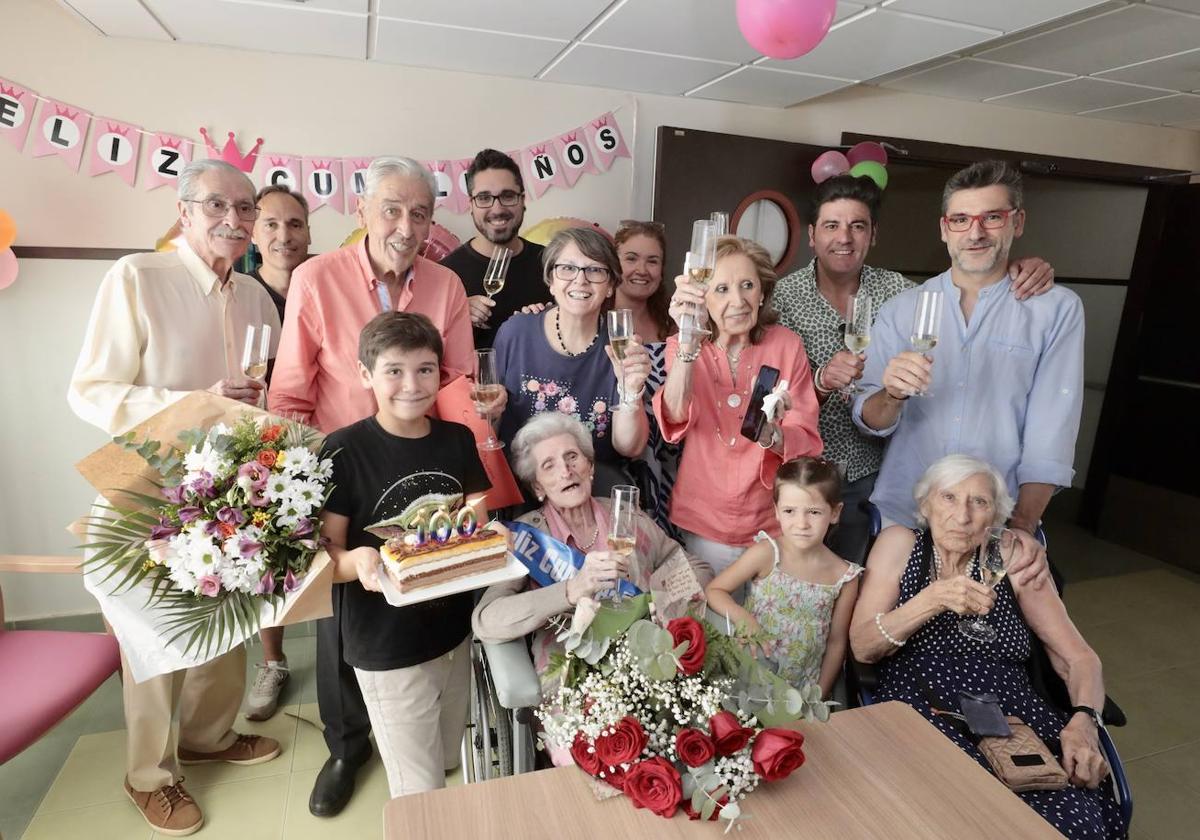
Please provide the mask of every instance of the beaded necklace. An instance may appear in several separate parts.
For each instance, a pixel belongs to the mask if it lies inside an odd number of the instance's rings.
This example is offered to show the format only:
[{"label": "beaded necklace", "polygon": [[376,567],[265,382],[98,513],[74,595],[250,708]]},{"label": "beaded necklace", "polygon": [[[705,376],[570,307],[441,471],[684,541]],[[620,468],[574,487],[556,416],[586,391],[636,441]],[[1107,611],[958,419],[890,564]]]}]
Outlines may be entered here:
[{"label": "beaded necklace", "polygon": [[565,343],[560,326],[560,310],[556,307],[554,311],[555,316],[554,321],[555,330],[558,341],[564,353],[570,357],[577,357],[585,354],[590,350],[599,334],[599,328],[584,349],[578,352],[573,352],[568,349]]},{"label": "beaded necklace", "polygon": [[[727,407],[735,409],[742,405],[744,400],[748,400],[749,394],[748,384],[739,389],[737,385],[739,367],[741,358],[745,351],[751,345],[747,344],[742,345],[737,354],[731,356],[726,349],[724,354],[728,361],[733,389],[727,396],[724,402]],[[720,427],[720,414],[723,407],[719,398],[716,405],[717,410],[716,421],[716,434],[721,443],[731,449],[736,446],[738,434],[730,435],[727,439]],[[721,361],[721,355],[718,347],[714,344],[715,366],[719,368]]]}]

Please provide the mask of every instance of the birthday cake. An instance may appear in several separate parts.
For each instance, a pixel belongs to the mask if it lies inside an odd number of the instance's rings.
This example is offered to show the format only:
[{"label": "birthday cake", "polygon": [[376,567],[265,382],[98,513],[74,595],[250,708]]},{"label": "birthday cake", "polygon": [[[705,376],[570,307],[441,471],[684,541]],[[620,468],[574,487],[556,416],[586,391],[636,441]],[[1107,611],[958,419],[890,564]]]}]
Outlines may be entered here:
[{"label": "birthday cake", "polygon": [[380,552],[386,573],[402,593],[501,568],[507,563],[507,536],[487,526],[479,527],[474,509],[462,503],[462,496],[429,494],[413,502],[399,516],[375,524],[365,529],[385,540]]}]

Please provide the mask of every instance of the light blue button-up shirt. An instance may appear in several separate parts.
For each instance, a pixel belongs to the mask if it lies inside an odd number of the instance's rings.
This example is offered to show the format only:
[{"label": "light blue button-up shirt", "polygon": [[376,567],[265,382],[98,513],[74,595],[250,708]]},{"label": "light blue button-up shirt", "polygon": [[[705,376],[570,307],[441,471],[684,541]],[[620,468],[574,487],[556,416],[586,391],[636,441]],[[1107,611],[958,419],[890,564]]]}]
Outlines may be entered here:
[{"label": "light blue button-up shirt", "polygon": [[[1020,484],[1037,482],[1069,487],[1073,476],[1074,449],[1082,407],[1084,336],[1083,306],[1077,294],[1059,285],[1047,293],[1019,302],[1012,294],[1009,276],[980,291],[969,325],[962,315],[959,291],[948,271],[892,298],[881,308],[872,329],[860,394],[851,409],[855,424],[866,433],[890,439],[871,499],[884,517],[911,527],[915,525],[914,485],[929,466],[945,454],[964,453],[989,461],[1003,474],[1015,500]],[[920,289],[942,290],[944,297],[939,343],[931,353],[933,360],[931,394],[906,400],[896,425],[873,431],[862,420],[863,403],[882,388],[882,376],[889,360],[909,347],[912,322]]]}]

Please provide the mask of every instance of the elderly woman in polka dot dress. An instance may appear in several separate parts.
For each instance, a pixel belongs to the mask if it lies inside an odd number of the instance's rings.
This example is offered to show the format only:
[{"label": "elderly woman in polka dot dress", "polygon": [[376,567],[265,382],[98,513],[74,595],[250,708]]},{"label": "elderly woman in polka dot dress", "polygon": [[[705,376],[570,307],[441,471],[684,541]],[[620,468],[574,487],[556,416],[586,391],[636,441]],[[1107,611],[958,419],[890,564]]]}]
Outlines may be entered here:
[{"label": "elderly woman in polka dot dress", "polygon": [[[991,527],[1004,524],[1014,506],[1002,476],[988,463],[965,455],[949,455],[932,464],[913,490],[924,529],[916,532],[897,526],[883,530],[872,549],[849,633],[853,652],[860,661],[879,663],[878,699],[906,701],[986,768],[988,764],[956,721],[932,713],[930,696],[939,700],[939,706],[957,711],[958,692],[996,694],[1004,715],[1015,715],[1031,727],[1059,758],[1071,784],[1063,790],[1022,792],[1017,795],[1069,838],[1122,837],[1121,823],[1098,738],[1095,710],[1103,708],[1105,695],[1099,659],[1077,630],[1053,587],[1034,588],[1016,576],[1003,579],[992,589],[982,583],[978,557]],[[1026,665],[1031,653],[1031,631],[1041,640],[1055,669],[1065,681],[1074,708],[1060,713],[1033,690]],[[976,641],[957,629],[962,616],[981,616],[996,632],[993,641]]]}]

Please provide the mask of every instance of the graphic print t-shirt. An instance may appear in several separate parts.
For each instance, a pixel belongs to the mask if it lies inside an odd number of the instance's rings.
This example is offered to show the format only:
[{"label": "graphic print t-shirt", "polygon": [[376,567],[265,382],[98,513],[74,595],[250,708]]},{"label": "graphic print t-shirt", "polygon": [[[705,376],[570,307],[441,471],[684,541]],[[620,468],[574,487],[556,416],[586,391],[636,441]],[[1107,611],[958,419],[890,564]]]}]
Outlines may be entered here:
[{"label": "graphic print t-shirt", "polygon": [[[400,438],[385,431],[373,416],[328,435],[324,449],[333,454],[333,489],[325,510],[350,518],[346,547],[353,549],[364,545],[379,548],[384,541],[365,529],[400,515],[423,500],[440,497],[467,496],[485,491],[491,486],[479,458],[473,434],[463,425],[432,419],[429,434],[421,438]],[[471,591],[405,607],[391,607],[381,593],[368,592],[356,580],[344,585],[341,618],[345,660],[352,666],[366,670],[389,670],[416,665],[436,658],[457,647],[469,633],[474,600]]]}]

